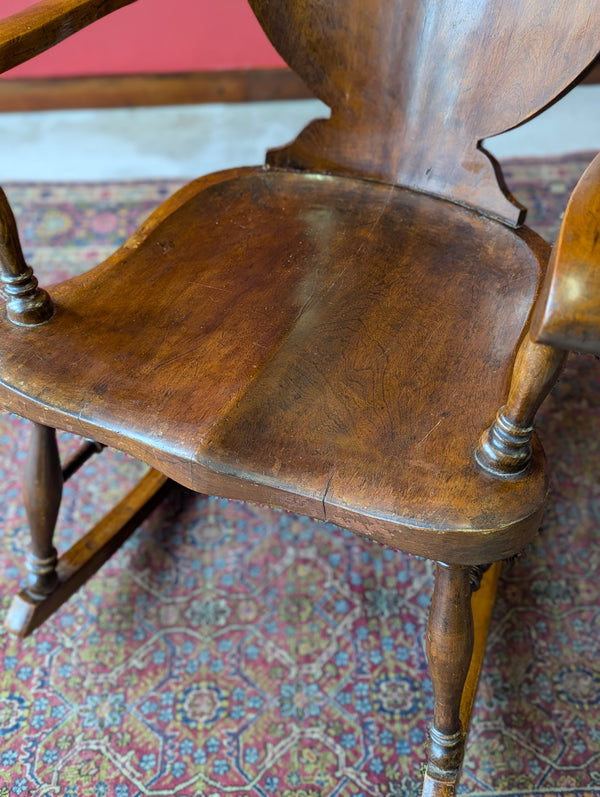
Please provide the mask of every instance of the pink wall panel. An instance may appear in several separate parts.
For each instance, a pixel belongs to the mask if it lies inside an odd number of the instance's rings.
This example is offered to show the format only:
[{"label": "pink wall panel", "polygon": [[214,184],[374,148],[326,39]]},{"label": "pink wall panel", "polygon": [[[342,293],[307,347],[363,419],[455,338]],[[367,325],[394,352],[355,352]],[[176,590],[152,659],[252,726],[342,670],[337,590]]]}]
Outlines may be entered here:
[{"label": "pink wall panel", "polygon": [[[132,5],[122,9],[75,35],[52,50],[7,73],[6,77],[36,77],[155,72],[177,72],[281,66],[282,62],[266,38],[245,0],[139,0]],[[33,0],[1,0],[1,15],[6,16],[33,4]]]}]

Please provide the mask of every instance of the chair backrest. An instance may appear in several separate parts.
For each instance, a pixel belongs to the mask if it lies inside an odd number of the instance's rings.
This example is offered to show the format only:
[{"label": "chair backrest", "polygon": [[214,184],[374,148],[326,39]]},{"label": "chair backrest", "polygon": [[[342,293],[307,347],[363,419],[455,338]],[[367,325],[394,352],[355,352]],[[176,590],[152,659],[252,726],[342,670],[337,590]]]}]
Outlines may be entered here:
[{"label": "chair backrest", "polygon": [[598,52],[600,43],[600,0],[249,0],[253,10],[275,47],[313,92],[331,108],[331,119],[311,123],[290,146],[270,153],[271,164],[362,175],[411,187],[473,206],[516,227],[525,217],[504,187],[498,167],[477,142],[521,124],[553,102],[567,90]]}]

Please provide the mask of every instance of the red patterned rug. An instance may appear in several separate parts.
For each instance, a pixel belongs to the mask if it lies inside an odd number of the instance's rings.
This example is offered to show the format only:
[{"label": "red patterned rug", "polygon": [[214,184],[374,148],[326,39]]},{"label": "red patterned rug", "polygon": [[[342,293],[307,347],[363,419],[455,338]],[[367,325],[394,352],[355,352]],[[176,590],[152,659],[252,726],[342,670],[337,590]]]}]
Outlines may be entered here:
[{"label": "red patterned rug", "polygon": [[[67,797],[134,797],[141,795],[288,797],[411,797],[420,793],[420,772],[433,697],[424,654],[424,631],[432,587],[429,563],[381,548],[340,529],[267,508],[182,493],[159,509],[108,564],[55,617],[26,641],[0,636],[0,795],[63,795]],[[572,356],[563,378],[540,414],[538,428],[553,467],[553,490],[540,539],[501,581],[470,737],[460,794],[568,797],[600,795],[600,589],[598,580],[600,501],[600,367],[592,357]],[[27,255],[43,285],[90,267],[108,254],[178,183],[141,183],[102,185],[7,185],[18,218]],[[24,512],[20,502],[20,477],[27,436],[25,423],[7,414],[0,419],[0,475],[2,479],[0,570],[3,612],[19,579],[26,543]],[[90,462],[65,490],[58,545],[64,548],[125,491],[145,467],[110,451]],[[548,161],[513,161],[506,165],[507,183],[531,211],[530,223],[551,241],[572,186],[590,158],[589,154]],[[60,441],[65,452],[76,444],[65,434]]]}]

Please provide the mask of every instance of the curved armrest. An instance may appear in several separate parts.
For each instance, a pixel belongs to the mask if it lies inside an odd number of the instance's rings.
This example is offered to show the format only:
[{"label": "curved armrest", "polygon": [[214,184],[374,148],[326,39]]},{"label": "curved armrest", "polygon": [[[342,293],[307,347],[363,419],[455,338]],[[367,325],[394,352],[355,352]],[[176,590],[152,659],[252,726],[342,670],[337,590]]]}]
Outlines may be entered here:
[{"label": "curved armrest", "polygon": [[571,195],[557,241],[555,245],[541,293],[536,302],[532,318],[531,336],[534,341],[567,350],[583,351],[600,354],[600,153],[587,168]]},{"label": "curved armrest", "polygon": [[39,54],[95,21],[112,12],[136,0],[41,0],[29,8],[0,20],[0,74]]}]

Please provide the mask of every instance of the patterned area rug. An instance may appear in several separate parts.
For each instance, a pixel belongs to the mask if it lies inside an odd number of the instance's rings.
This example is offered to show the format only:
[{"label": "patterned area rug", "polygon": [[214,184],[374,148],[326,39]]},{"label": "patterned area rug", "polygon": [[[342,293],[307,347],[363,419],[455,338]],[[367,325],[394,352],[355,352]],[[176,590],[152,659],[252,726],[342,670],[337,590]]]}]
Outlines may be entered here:
[{"label": "patterned area rug", "polygon": [[[265,507],[194,496],[182,490],[157,510],[116,556],[49,622],[24,642],[0,635],[0,795],[63,795],[67,797],[132,797],[139,795],[287,797],[409,797],[420,794],[420,770],[433,697],[424,652],[424,631],[432,587],[429,563],[384,549],[336,528]],[[538,427],[553,467],[553,490],[540,539],[502,579],[470,734],[461,794],[567,797],[600,795],[600,590],[596,575],[599,557],[600,368],[593,358],[572,355],[563,378],[541,412]],[[43,285],[89,268],[108,254],[178,184],[165,182],[104,185],[7,185],[22,232],[26,252]],[[0,567],[3,612],[19,579],[27,540],[19,487],[27,436],[26,423],[7,415],[0,419],[0,474],[2,481]],[[139,477],[145,466],[110,451],[91,461],[65,488],[58,545],[65,548]],[[529,222],[551,241],[571,187],[590,159],[590,154],[546,162],[514,161],[506,165],[507,183],[532,211]],[[60,442],[65,453],[77,444],[65,434]]]}]

